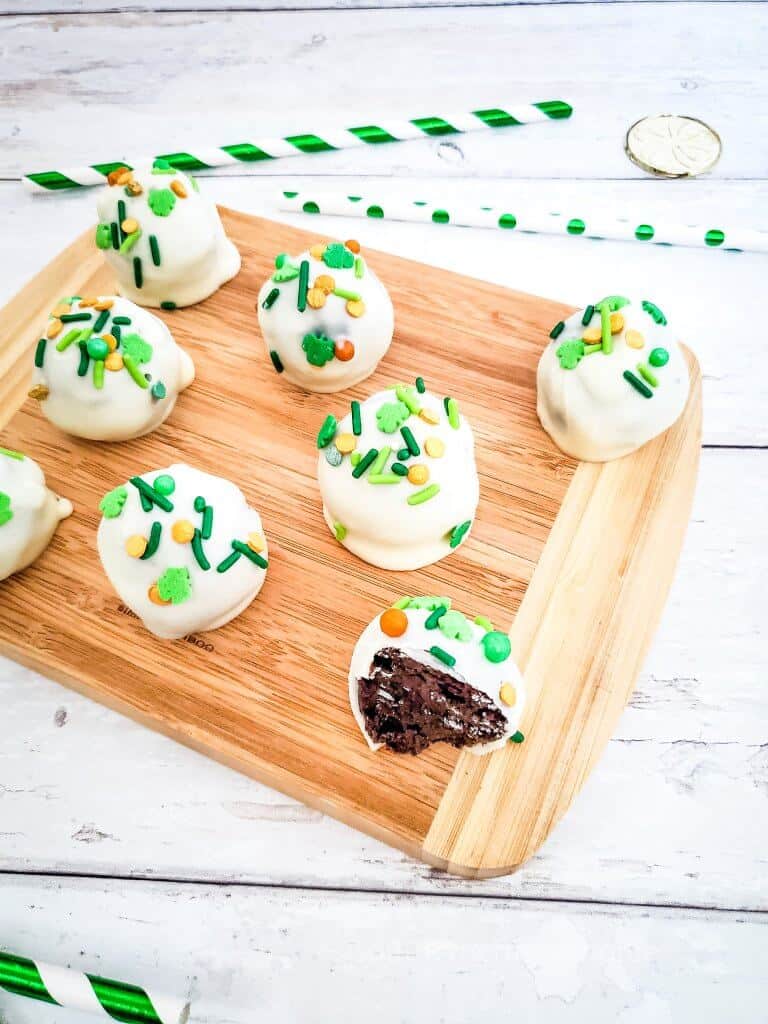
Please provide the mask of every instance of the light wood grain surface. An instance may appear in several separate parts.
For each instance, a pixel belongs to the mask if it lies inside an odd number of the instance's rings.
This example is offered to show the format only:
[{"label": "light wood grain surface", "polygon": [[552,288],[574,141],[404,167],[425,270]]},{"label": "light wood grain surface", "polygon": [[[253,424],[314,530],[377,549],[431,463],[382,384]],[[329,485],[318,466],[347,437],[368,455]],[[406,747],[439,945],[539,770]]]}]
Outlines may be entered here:
[{"label": "light wood grain surface", "polygon": [[[369,1003],[367,971],[388,999],[388,1020],[461,1019],[504,1019],[518,1007],[521,1020],[649,1022],[686,1019],[764,1021],[764,838],[768,829],[765,580],[768,424],[762,342],[753,327],[761,321],[766,258],[621,245],[370,222],[366,244],[578,305],[595,288],[653,291],[697,353],[704,375],[704,443],[700,481],[680,569],[640,682],[599,767],[540,853],[519,874],[486,882],[453,881],[7,662],[0,669],[0,941],[27,953],[139,981],[167,979],[175,992],[193,985],[201,1021],[251,1023],[255,1009],[276,1018],[314,1019],[312,1008],[294,1003],[303,980],[338,1006],[342,1021]],[[12,181],[17,174],[74,159],[108,157],[135,144],[150,151],[180,144],[369,119],[376,112],[405,115],[559,94],[577,107],[571,124],[514,129],[508,135],[406,144],[258,168],[258,182],[237,167],[207,186],[219,203],[269,215],[273,189],[340,176],[344,187],[535,202],[592,204],[677,218],[766,224],[766,25],[764,4],[620,4],[265,13],[180,13],[62,14],[1,18],[0,299],[6,300],[93,217],[91,196],[30,199]],[[666,183],[643,178],[621,155],[621,134],[636,117],[661,109],[699,114],[721,131],[726,149],[715,174],[694,183]],[[73,1014],[1,996],[0,1011],[8,1021],[75,1022]],[[444,991],[432,983],[443,954],[448,964]],[[342,232],[343,221],[315,220],[318,232]],[[193,101],[204,90],[204,116]]]}]

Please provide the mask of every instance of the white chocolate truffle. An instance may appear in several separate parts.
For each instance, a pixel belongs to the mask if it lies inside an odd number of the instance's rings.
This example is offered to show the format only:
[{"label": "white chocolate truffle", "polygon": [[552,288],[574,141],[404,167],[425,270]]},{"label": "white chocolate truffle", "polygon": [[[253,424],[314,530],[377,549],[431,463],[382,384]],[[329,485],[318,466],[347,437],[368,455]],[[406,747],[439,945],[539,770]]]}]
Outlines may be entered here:
[{"label": "white chocolate truffle", "polygon": [[159,637],[175,639],[194,633],[216,629],[240,614],[258,594],[265,580],[268,561],[267,544],[259,514],[249,507],[241,490],[234,483],[181,463],[137,476],[106,494],[99,506],[103,516],[98,531],[98,549],[104,569],[121,600]]},{"label": "white chocolate truffle", "polygon": [[178,394],[194,380],[194,366],[188,354],[176,344],[167,326],[157,317],[124,298],[111,296],[62,299],[51,314],[35,350],[33,385],[30,396],[40,401],[43,414],[55,425],[69,434],[94,440],[121,441],[141,436],[157,428],[172,413]]},{"label": "white chocolate truffle", "polygon": [[241,255],[226,236],[216,206],[200,192],[195,179],[171,168],[163,159],[132,169],[119,169],[111,173],[97,203],[98,223],[95,242],[116,274],[121,294],[143,306],[169,309],[192,305],[205,299],[239,272]]},{"label": "white chocolate truffle", "polygon": [[338,423],[328,416],[318,435],[318,477],[326,522],[338,541],[363,560],[384,569],[413,570],[434,563],[455,549],[468,536],[479,500],[479,485],[475,462],[473,432],[454,399],[441,399],[416,387],[399,385],[395,389],[378,392],[362,403],[352,402],[352,411]]},{"label": "white chocolate truffle", "polygon": [[36,462],[20,453],[0,447],[0,581],[21,570],[32,563],[47,547],[60,521],[72,514],[72,505],[68,500],[58,497],[46,486],[44,473]]},{"label": "white chocolate truffle", "polygon": [[611,296],[555,325],[539,362],[537,376],[537,412],[543,427],[563,452],[583,461],[604,462],[627,455],[669,428],[681,415],[688,397],[690,384],[686,359],[661,310],[648,300],[630,300],[621,296]]},{"label": "white chocolate truffle", "polygon": [[346,243],[318,243],[294,259],[282,254],[277,257],[275,274],[261,287],[257,304],[259,322],[266,346],[275,369],[293,383],[310,391],[328,393],[344,390],[368,377],[388,350],[393,336],[394,318],[392,303],[386,288],[366,263],[357,242],[351,240]]},{"label": "white chocolate truffle", "polygon": [[519,744],[524,738],[518,728],[525,703],[524,681],[512,657],[510,639],[481,615],[473,621],[451,607],[450,599],[442,597],[405,598],[370,622],[355,646],[349,672],[349,696],[354,717],[372,750],[385,746],[398,753],[418,754],[433,742],[446,742],[481,755],[501,747],[510,740]]}]

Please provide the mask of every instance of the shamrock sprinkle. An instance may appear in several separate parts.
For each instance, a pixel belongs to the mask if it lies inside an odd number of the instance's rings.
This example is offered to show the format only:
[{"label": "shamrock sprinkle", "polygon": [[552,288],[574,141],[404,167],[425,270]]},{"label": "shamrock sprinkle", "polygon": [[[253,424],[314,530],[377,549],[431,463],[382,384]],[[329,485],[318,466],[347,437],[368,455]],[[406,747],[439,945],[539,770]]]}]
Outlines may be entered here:
[{"label": "shamrock sprinkle", "polygon": [[162,600],[171,602],[175,605],[183,603],[191,597],[192,589],[189,571],[186,567],[172,567],[165,570],[157,582],[158,593]]},{"label": "shamrock sprinkle", "polygon": [[286,282],[294,279],[299,276],[299,268],[293,265],[287,257],[277,268],[272,276],[272,280],[278,283]]},{"label": "shamrock sprinkle", "polygon": [[138,334],[130,334],[122,336],[121,343],[123,352],[136,362],[142,364],[150,361],[153,354],[153,347]]},{"label": "shamrock sprinkle", "polygon": [[0,491],[0,527],[4,525],[13,518],[13,513],[11,510],[11,501],[10,496],[6,493]]},{"label": "shamrock sprinkle", "polygon": [[406,421],[410,415],[408,407],[401,401],[384,403],[376,412],[376,419],[378,427],[382,432],[390,434],[395,433]]},{"label": "shamrock sprinkle", "polygon": [[584,343],[581,339],[574,339],[563,342],[556,350],[556,354],[560,362],[561,368],[570,370],[575,369],[578,364],[584,355],[585,348]]},{"label": "shamrock sprinkle", "polygon": [[302,347],[306,355],[307,361],[312,365],[321,367],[334,358],[334,351],[335,345],[333,340],[322,334],[306,334],[302,342]]},{"label": "shamrock sprinkle", "polygon": [[101,223],[97,225],[95,237],[96,244],[99,249],[106,249],[111,247],[112,241],[111,229],[109,223]]},{"label": "shamrock sprinkle", "polygon": [[439,619],[438,628],[447,638],[467,642],[472,638],[472,629],[467,619],[462,613],[455,610],[449,610]]},{"label": "shamrock sprinkle", "polygon": [[167,217],[172,211],[176,203],[176,196],[170,189],[164,188],[150,188],[148,195],[148,204],[153,213],[159,217]]},{"label": "shamrock sprinkle", "polygon": [[123,486],[119,486],[106,494],[99,504],[99,510],[103,513],[104,517],[109,519],[118,517],[121,513],[127,497],[127,489]]},{"label": "shamrock sprinkle", "polygon": [[354,264],[354,255],[342,243],[332,243],[326,247],[322,259],[326,266],[333,269],[346,269],[351,268]]}]

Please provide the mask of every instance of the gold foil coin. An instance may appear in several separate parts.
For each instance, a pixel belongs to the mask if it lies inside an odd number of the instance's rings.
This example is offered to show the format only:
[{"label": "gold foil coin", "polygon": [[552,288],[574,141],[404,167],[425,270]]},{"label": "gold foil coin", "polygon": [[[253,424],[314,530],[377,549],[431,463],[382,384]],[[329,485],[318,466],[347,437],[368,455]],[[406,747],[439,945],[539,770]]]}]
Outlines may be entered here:
[{"label": "gold foil coin", "polygon": [[631,126],[626,135],[625,150],[630,160],[647,172],[659,176],[671,178],[692,177],[708,172],[717,162],[722,152],[722,143],[716,132],[701,120],[683,115],[663,114],[643,118]]}]

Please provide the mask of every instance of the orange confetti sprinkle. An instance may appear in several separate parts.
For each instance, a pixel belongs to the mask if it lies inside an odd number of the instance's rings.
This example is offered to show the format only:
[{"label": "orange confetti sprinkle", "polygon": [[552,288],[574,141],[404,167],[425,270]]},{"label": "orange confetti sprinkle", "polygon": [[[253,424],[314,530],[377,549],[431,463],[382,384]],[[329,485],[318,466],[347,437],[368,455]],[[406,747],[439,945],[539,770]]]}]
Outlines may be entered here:
[{"label": "orange confetti sprinkle", "polygon": [[170,185],[171,190],[175,193],[177,197],[183,199],[187,198],[187,192],[183,183],[179,179],[174,179]]},{"label": "orange confetti sprinkle", "polygon": [[360,254],[361,248],[360,244],[357,240],[351,239],[344,243],[347,249],[356,254]]}]

